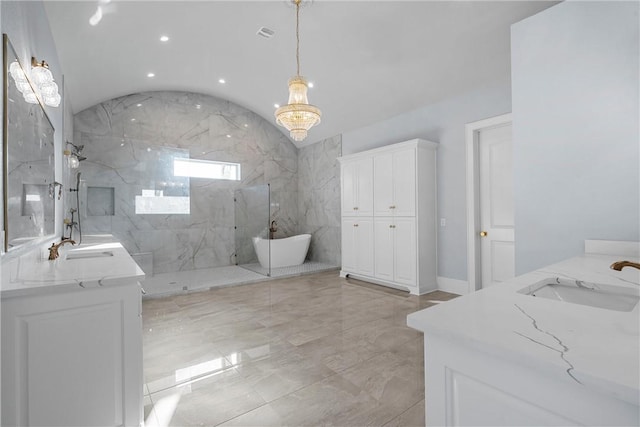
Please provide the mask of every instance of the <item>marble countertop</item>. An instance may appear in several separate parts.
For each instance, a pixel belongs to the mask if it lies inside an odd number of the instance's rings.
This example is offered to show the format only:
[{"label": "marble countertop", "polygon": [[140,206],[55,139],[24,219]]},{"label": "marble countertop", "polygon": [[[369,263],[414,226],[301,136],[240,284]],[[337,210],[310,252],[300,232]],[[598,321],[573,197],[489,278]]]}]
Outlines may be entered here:
[{"label": "marble countertop", "polygon": [[[527,366],[604,393],[609,393],[620,399],[636,405],[640,405],[640,302],[629,312],[610,310],[532,296],[517,292],[548,278],[561,278],[628,288],[635,294],[640,289],[640,271],[628,267],[619,272],[609,269],[611,263],[624,259],[639,261],[630,257],[594,254],[585,254],[518,277],[511,280],[409,315],[407,319],[408,326],[421,331],[427,336],[434,334],[473,349]],[[429,357],[427,347],[425,357]]]},{"label": "marble countertop", "polygon": [[[88,236],[81,245],[76,246],[66,245],[60,248],[60,257],[52,262],[48,260],[18,259],[3,267],[1,297],[6,298],[22,296],[38,292],[52,292],[74,290],[81,288],[88,289],[97,287],[130,283],[132,279],[139,280],[143,279],[145,275],[121,244],[114,240],[108,235],[103,236]],[[105,252],[113,255],[102,257],[93,257],[93,255]],[[80,258],[68,259],[75,256]]]}]

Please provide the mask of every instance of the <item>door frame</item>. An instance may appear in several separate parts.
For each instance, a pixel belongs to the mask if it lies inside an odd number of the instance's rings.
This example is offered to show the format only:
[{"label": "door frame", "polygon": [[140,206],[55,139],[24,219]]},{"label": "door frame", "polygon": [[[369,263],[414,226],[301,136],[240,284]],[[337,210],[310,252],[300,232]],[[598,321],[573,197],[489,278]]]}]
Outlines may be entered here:
[{"label": "door frame", "polygon": [[479,289],[481,284],[481,254],[479,237],[478,232],[480,224],[479,153],[478,147],[479,133],[483,130],[504,125],[512,122],[512,113],[507,113],[501,115],[465,124],[466,158],[467,234],[467,270],[468,292],[471,293]]}]

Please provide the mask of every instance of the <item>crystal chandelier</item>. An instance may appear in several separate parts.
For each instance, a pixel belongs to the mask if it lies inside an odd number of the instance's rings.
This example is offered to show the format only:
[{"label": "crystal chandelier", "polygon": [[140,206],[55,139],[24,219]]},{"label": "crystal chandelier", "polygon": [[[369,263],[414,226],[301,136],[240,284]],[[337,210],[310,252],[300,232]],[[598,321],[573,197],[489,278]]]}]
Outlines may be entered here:
[{"label": "crystal chandelier", "polygon": [[275,116],[277,124],[282,126],[289,130],[291,138],[295,141],[302,141],[307,137],[307,133],[310,128],[320,123],[321,111],[316,107],[309,104],[307,96],[308,84],[306,80],[300,74],[299,43],[299,12],[301,0],[290,0],[296,5],[296,50],[297,72],[295,76],[289,79],[289,95],[288,104],[278,108],[275,112]]}]

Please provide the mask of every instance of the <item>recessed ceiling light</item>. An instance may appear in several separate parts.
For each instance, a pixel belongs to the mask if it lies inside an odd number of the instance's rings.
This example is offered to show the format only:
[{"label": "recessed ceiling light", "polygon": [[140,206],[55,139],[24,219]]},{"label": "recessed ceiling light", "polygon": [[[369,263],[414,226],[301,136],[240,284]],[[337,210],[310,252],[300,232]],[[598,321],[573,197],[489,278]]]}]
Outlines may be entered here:
[{"label": "recessed ceiling light", "polygon": [[200,104],[196,104],[195,107],[197,109],[201,109],[201,105]]},{"label": "recessed ceiling light", "polygon": [[276,103],[272,105],[276,108],[279,108],[280,106],[280,105]]},{"label": "recessed ceiling light", "polygon": [[231,138],[231,135],[229,134],[226,135],[227,138]]},{"label": "recessed ceiling light", "polygon": [[245,128],[248,128],[249,125],[246,123],[244,125]]},{"label": "recessed ceiling light", "polygon": [[147,77],[151,78],[155,76],[155,74],[153,73],[149,73],[148,72]]},{"label": "recessed ceiling light", "polygon": [[140,107],[143,105],[140,103],[139,103],[135,106]]},{"label": "recessed ceiling light", "polygon": [[146,150],[147,152],[151,152],[151,148],[147,148]]},{"label": "recessed ceiling light", "polygon": [[125,144],[126,143],[121,143],[120,146],[124,146]]},{"label": "recessed ceiling light", "polygon": [[225,84],[226,83],[225,79],[221,78],[217,81],[221,84]]},{"label": "recessed ceiling light", "polygon": [[130,118],[132,119],[129,121],[133,122],[137,120],[135,118]]},{"label": "recessed ceiling light", "polygon": [[160,38],[160,40],[161,42],[165,42],[169,41],[169,37],[165,35],[163,35]]},{"label": "recessed ceiling light", "polygon": [[313,88],[314,87],[314,83],[312,82],[308,82],[308,86],[309,88]]}]

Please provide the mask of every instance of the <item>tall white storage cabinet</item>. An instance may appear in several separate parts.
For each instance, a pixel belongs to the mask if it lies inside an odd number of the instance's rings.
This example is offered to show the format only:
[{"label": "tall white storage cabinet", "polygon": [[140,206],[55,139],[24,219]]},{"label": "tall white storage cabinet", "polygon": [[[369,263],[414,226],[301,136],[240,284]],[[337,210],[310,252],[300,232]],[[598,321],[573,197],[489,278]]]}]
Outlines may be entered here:
[{"label": "tall white storage cabinet", "polygon": [[436,143],[419,139],[407,141],[338,158],[341,165],[342,203],[342,264],[341,277],[350,276],[367,281],[409,291],[413,294],[423,294],[436,289]]}]

